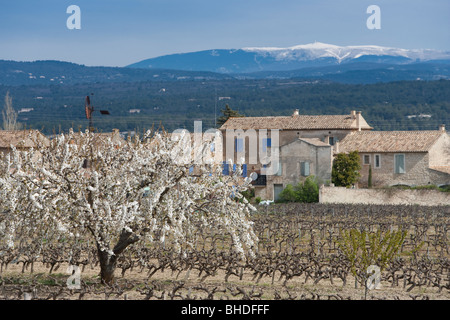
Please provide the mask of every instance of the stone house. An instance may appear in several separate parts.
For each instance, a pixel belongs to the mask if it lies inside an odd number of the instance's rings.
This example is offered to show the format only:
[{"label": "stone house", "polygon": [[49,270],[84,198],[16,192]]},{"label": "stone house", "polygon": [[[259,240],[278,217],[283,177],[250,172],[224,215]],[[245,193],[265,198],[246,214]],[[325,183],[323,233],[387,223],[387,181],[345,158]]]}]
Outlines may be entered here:
[{"label": "stone house", "polygon": [[316,138],[301,138],[280,147],[280,160],[279,171],[274,175],[267,176],[267,186],[265,190],[257,190],[262,192],[262,194],[257,194],[255,189],[255,196],[269,196],[273,194],[273,199],[278,200],[279,193],[289,184],[294,186],[300,182],[304,182],[308,176],[314,176],[318,179],[319,183],[331,182],[332,152],[332,146]]},{"label": "stone house", "polygon": [[[126,142],[122,137],[118,129],[114,129],[110,132],[98,132],[94,133],[92,143],[93,147],[98,148],[104,148],[108,145],[107,142],[109,138],[116,148],[117,148],[125,144]],[[74,132],[72,140],[69,142],[73,144],[78,144],[81,137],[81,133],[79,132]]]},{"label": "stone house", "polygon": [[[360,131],[365,132],[373,129],[365,120],[359,111],[354,111],[346,115],[300,115],[297,109],[291,116],[253,117],[245,117],[229,118],[220,128],[223,138],[223,151],[224,167],[230,159],[237,164],[242,158],[245,166],[245,174],[248,176],[254,172],[259,176],[253,183],[255,190],[255,195],[265,199],[271,200],[275,199],[281,189],[288,184],[295,184],[307,177],[300,174],[301,170],[309,170],[310,175],[316,175],[324,182],[331,179],[331,172],[332,150],[336,144],[351,133]],[[272,168],[272,172],[268,174],[263,174],[264,162],[268,166],[276,162],[276,168]],[[277,155],[280,161],[267,161],[266,157],[273,160]]]},{"label": "stone house", "polygon": [[11,152],[11,146],[13,146],[17,149],[24,150],[35,148],[39,145],[49,146],[50,140],[38,130],[0,130],[0,153],[5,154]]},{"label": "stone house", "polygon": [[361,175],[358,185],[362,187],[368,187],[369,166],[371,167],[372,175],[372,183],[374,187],[381,186],[406,185],[410,186],[429,185],[450,185],[450,138],[443,125],[438,130],[430,131],[367,131],[355,132],[347,136],[338,144],[336,152],[350,152],[355,150],[359,151],[361,162]]},{"label": "stone house", "polygon": [[[117,149],[124,145],[125,145],[126,141],[122,137],[118,129],[113,129],[112,132],[98,132],[94,133],[91,143],[92,147],[92,151],[101,150],[110,146],[108,142],[110,140],[115,148]],[[81,139],[84,139],[81,132],[75,132],[72,136],[71,140],[68,142],[71,144],[81,145],[82,141]],[[91,165],[90,160],[86,159],[83,165],[84,168],[89,168]]]}]

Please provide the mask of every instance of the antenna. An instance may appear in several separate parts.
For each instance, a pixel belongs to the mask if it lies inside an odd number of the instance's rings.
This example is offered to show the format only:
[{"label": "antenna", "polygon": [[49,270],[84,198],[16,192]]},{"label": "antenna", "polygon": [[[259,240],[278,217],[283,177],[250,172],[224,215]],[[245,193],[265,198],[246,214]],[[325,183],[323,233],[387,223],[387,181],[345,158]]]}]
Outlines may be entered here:
[{"label": "antenna", "polygon": [[85,99],[85,111],[86,117],[89,121],[89,131],[93,131],[92,118],[92,113],[94,112],[94,108],[90,103],[90,98],[88,94]]},{"label": "antenna", "polygon": [[214,124],[215,122],[215,128],[217,128],[217,118],[216,114],[217,104],[217,89],[215,86],[215,107],[214,111],[215,115]]}]

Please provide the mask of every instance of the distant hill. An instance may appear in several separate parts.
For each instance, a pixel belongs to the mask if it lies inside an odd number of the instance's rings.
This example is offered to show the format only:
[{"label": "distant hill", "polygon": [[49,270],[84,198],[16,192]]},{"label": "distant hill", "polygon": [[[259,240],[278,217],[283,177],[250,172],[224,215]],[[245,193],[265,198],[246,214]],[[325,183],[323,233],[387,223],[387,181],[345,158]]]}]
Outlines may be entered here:
[{"label": "distant hill", "polygon": [[0,60],[0,85],[46,85],[61,84],[131,82],[148,81],[172,81],[250,79],[281,79],[302,78],[347,83],[363,84],[409,80],[429,80],[450,79],[450,53],[433,50],[411,50],[373,46],[352,46],[342,47],[320,43],[315,43],[287,48],[248,48],[228,50],[221,49],[168,55],[144,60],[125,67],[92,67],[61,61],[41,61],[25,62]]},{"label": "distant hill", "polygon": [[217,73],[198,71],[200,72],[193,72],[181,70],[170,70],[154,69],[148,70],[117,67],[91,67],[67,62],[47,60],[43,61],[24,62],[0,60],[0,84],[5,85],[43,85],[66,84],[89,83],[131,82],[142,81],[180,81],[187,80],[215,80],[230,79],[232,76]]},{"label": "distant hill", "polygon": [[[226,104],[246,116],[291,115],[294,109],[299,109],[301,114],[319,115],[324,114],[348,114],[352,110],[361,110],[367,122],[377,130],[437,130],[438,126],[443,123],[450,127],[450,80],[426,81],[405,81],[370,84],[346,84],[320,80],[292,79],[249,79],[241,80],[232,79],[228,80],[194,81],[157,81],[94,83],[67,85],[0,86],[0,98],[4,97],[8,90],[13,100],[13,106],[19,113],[18,121],[26,126],[42,130],[48,134],[71,128],[85,128],[87,124],[84,109],[85,95],[95,93],[91,100],[97,111],[93,113],[94,125],[101,131],[111,131],[114,127],[124,131],[139,131],[161,125],[170,131],[180,128],[186,128],[191,131],[195,120],[202,120],[204,129],[213,127],[215,116],[219,117]],[[102,115],[97,110],[108,110],[111,115]]]},{"label": "distant hill", "polygon": [[335,82],[361,84],[409,80],[431,80],[450,79],[450,63],[439,61],[434,61],[418,63],[402,64],[393,64],[379,63],[360,61],[356,61],[350,63],[320,67],[312,67],[287,71],[269,71],[246,73],[234,76],[239,79],[270,79],[315,78],[323,80],[329,80]]},{"label": "distant hill", "polygon": [[18,119],[24,126],[39,129],[49,134],[70,128],[82,128],[87,126],[84,109],[85,96],[93,92],[92,103],[98,110],[102,109],[111,112],[106,116],[94,111],[94,126],[103,131],[109,131],[114,127],[126,132],[162,125],[168,130],[183,128],[191,129],[194,120],[202,120],[206,129],[215,126],[215,119],[226,104],[246,116],[290,115],[294,109],[299,109],[301,114],[346,114],[353,110],[361,110],[369,124],[378,130],[433,130],[443,123],[450,125],[450,61],[448,53],[429,50],[408,50],[370,46],[341,47],[316,43],[288,48],[248,48],[236,50],[212,50],[168,56],[146,60],[128,67],[92,67],[61,61],[43,61],[25,62],[0,60],[0,100],[9,91],[13,99],[13,105],[19,114]]},{"label": "distant hill", "polygon": [[[316,77],[354,83],[370,83],[380,81],[414,80],[418,78],[426,80],[446,79],[450,78],[450,52],[422,49],[410,50],[376,46],[348,46],[344,47],[317,42],[310,44],[302,45],[286,48],[270,48],[217,49],[168,55],[144,60],[127,66],[131,68],[150,69],[159,68],[192,71],[207,71],[232,75],[238,78],[273,78]],[[374,79],[366,70],[380,70]],[[358,81],[353,81],[352,78],[356,73]],[[346,76],[341,74],[349,72]]]},{"label": "distant hill", "polygon": [[44,61],[24,62],[0,60],[0,85],[65,85],[95,83],[107,83],[153,81],[160,82],[247,79],[289,79],[296,78],[321,80],[345,83],[366,84],[372,83],[411,80],[429,80],[450,79],[450,60],[430,61],[415,63],[399,64],[385,63],[384,58],[378,57],[380,62],[369,61],[368,57],[353,60],[347,63],[322,66],[304,67],[300,69],[275,71],[264,71],[243,73],[221,73],[206,71],[197,71],[162,69],[148,69],[117,67],[89,67],[68,62],[56,61]]}]

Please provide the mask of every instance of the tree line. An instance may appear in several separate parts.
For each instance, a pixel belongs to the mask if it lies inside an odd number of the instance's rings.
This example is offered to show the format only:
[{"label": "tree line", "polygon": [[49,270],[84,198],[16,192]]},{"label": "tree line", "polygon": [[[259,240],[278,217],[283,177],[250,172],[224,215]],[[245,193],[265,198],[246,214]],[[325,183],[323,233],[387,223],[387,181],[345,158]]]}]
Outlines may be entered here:
[{"label": "tree line", "polygon": [[[194,120],[202,120],[205,126],[214,127],[221,115],[220,111],[228,104],[232,109],[245,116],[262,116],[291,115],[294,109],[299,109],[300,114],[349,114],[351,110],[360,110],[369,124],[377,130],[436,130],[439,124],[450,122],[450,81],[445,80],[431,81],[406,81],[371,84],[344,84],[318,81],[292,80],[238,80],[158,82],[154,81],[60,85],[12,86],[0,86],[0,95],[5,97],[7,90],[14,99],[14,107],[18,112],[23,108],[33,108],[32,111],[19,113],[18,121],[25,126],[41,130],[47,135],[60,130],[67,132],[69,128],[88,125],[84,113],[84,97],[94,92],[92,104],[100,109],[107,109],[111,115],[105,116],[94,114],[94,124],[100,131],[111,131],[114,127],[124,131],[146,129],[161,123],[168,131],[180,128],[192,129]],[[129,113],[133,109],[138,109],[138,113]]]}]

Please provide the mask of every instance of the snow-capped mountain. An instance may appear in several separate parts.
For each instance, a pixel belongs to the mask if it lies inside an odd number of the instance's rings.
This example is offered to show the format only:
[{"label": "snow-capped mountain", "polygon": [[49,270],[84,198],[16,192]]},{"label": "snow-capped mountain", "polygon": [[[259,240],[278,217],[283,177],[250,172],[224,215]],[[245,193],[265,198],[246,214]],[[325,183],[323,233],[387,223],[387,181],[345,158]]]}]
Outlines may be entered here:
[{"label": "snow-capped mountain", "polygon": [[311,44],[299,45],[285,48],[267,47],[250,47],[239,49],[218,49],[168,55],[145,60],[128,66],[132,68],[158,68],[197,71],[209,71],[223,73],[238,74],[265,71],[287,71],[315,67],[326,67],[352,63],[365,63],[389,65],[395,65],[436,61],[450,63],[450,52],[446,52],[427,49],[406,49],[377,46],[373,45],[351,46],[340,46],[316,42]]},{"label": "snow-capped mountain", "polygon": [[356,59],[365,56],[383,56],[402,57],[411,60],[419,61],[445,59],[450,59],[450,52],[445,52],[427,49],[404,49],[371,45],[351,46],[339,46],[318,42],[302,45],[285,48],[267,47],[242,48],[244,51],[257,53],[263,56],[270,56],[280,61],[313,60],[323,58],[335,58],[338,63],[352,59]]}]

